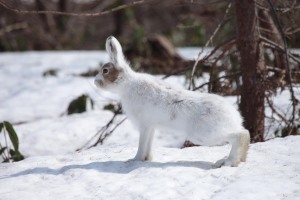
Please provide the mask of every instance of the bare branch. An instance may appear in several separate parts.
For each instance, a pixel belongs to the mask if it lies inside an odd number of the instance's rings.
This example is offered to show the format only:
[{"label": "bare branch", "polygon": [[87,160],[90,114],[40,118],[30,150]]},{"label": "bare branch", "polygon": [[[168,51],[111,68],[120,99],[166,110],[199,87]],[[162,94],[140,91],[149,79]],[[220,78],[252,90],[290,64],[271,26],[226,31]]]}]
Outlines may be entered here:
[{"label": "bare branch", "polygon": [[16,8],[13,7],[7,4],[5,1],[1,0],[0,1],[0,5],[9,10],[15,13],[20,14],[45,14],[62,15],[67,16],[86,17],[96,17],[105,15],[121,10],[131,7],[133,7],[144,4],[152,2],[152,0],[144,1],[146,0],[133,1],[129,3],[121,5],[111,9],[100,12],[90,13],[84,12],[80,13],[72,12],[67,12],[44,10],[46,11],[36,10],[23,10]]},{"label": "bare branch", "polygon": [[296,33],[300,32],[300,27],[294,27],[294,29],[290,28],[286,30],[285,29],[285,34],[288,35],[292,35]]},{"label": "bare branch", "polygon": [[[286,73],[286,70],[285,69],[281,69],[277,67],[267,66],[266,67],[266,68],[268,71],[277,72],[284,74]],[[293,75],[299,75],[300,73],[300,71],[295,71],[291,72]]]},{"label": "bare branch", "polygon": [[271,13],[272,13],[276,23],[279,31],[283,40],[284,44],[285,56],[286,64],[286,68],[287,74],[286,72],[287,77],[288,85],[289,83],[289,88],[291,96],[292,106],[292,116],[290,120],[290,125],[293,127],[295,127],[295,118],[297,101],[296,100],[292,84],[291,73],[288,57],[287,42],[284,34],[283,29],[280,22],[275,10],[274,6],[271,0],[268,0],[268,2],[271,8]]},{"label": "bare branch", "polygon": [[210,44],[217,33],[223,25],[225,21],[225,20],[227,17],[230,9],[232,5],[232,4],[230,1],[229,4],[228,4],[224,15],[222,19],[216,28],[213,33],[210,37],[209,39],[199,53],[197,58],[193,66],[191,74],[190,81],[188,89],[190,90],[192,85],[193,80],[196,69],[197,66],[200,60],[200,58],[204,50],[204,48],[205,48]]},{"label": "bare branch", "polygon": [[[214,48],[210,53],[206,55],[203,59],[199,60],[198,64],[207,62],[217,51],[225,46],[230,45],[233,43],[235,44],[235,38],[232,38],[219,45],[215,47]],[[190,69],[190,66],[183,68],[175,71],[171,73],[164,76],[163,79],[165,79],[173,75],[177,75],[182,73],[185,72]]]},{"label": "bare branch", "polygon": [[103,144],[104,140],[114,132],[116,128],[117,128],[127,119],[126,117],[123,119],[114,126],[111,130],[107,131],[109,127],[111,124],[110,122],[109,126],[104,130],[106,131],[101,132],[101,133],[98,139],[93,145],[89,146],[89,148],[87,149],[89,149],[98,145],[99,144]]},{"label": "bare branch", "polygon": [[260,36],[260,40],[265,43],[264,44],[264,45],[270,48],[283,52],[287,53],[288,56],[295,61],[295,62],[300,63],[300,59],[299,61],[296,56],[288,51],[285,51],[284,47],[283,47],[280,45],[262,36]]},{"label": "bare branch", "polygon": [[288,126],[289,122],[281,113],[279,113],[273,104],[273,103],[269,98],[267,95],[266,98],[268,105],[271,109],[274,114],[275,114],[283,121],[284,121]]},{"label": "bare branch", "polygon": [[281,12],[283,14],[297,10],[300,10],[300,5],[296,5],[298,6],[294,6],[289,8],[276,8],[276,11]]},{"label": "bare branch", "polygon": [[[300,10],[300,5],[296,5],[296,3],[295,5],[296,1],[294,1],[293,5],[292,5],[289,7],[280,7],[274,8],[275,11],[280,13],[283,14],[284,14],[295,11]],[[263,10],[270,11],[270,9],[264,6],[261,2],[261,1],[256,0],[255,3],[256,1],[256,5],[259,9]]]},{"label": "bare branch", "polygon": [[9,33],[16,30],[24,29],[28,28],[28,24],[25,22],[20,22],[22,23],[17,23],[5,26],[4,28],[0,29],[0,37],[5,34],[8,33]]},{"label": "bare branch", "polygon": [[202,84],[193,89],[193,91],[200,89],[206,85],[208,85],[212,83],[216,82],[224,78],[229,78],[237,76],[241,74],[241,72],[235,72],[237,73],[226,74],[228,75],[221,76],[215,79]]},{"label": "bare branch", "polygon": [[[203,58],[204,59],[199,60],[198,64],[207,62],[218,50],[222,48],[228,46],[226,45],[231,45],[236,43],[235,38],[230,38],[230,39],[221,44],[216,46],[210,53]],[[163,79],[165,79],[173,75],[176,75],[184,72],[190,69],[190,66],[186,67],[182,69],[177,70],[163,77]]]},{"label": "bare branch", "polygon": [[[116,124],[114,124],[114,122],[116,118],[121,112],[122,109],[120,105],[117,106],[119,106],[117,110],[114,113],[113,117],[109,120],[107,124],[100,129],[91,139],[80,148],[75,151],[80,151],[86,148],[90,149],[91,148],[96,146],[99,144],[103,144],[104,140],[109,136],[127,119],[126,117],[120,121]],[[97,136],[99,138],[91,145],[89,144],[93,141],[94,141]]]}]

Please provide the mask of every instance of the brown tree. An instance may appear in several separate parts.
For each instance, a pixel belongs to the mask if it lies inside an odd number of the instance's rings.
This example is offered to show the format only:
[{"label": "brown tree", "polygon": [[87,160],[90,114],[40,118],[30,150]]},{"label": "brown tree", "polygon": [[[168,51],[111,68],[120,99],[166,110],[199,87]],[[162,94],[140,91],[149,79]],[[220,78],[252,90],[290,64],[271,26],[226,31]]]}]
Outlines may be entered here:
[{"label": "brown tree", "polygon": [[240,53],[241,65],[242,86],[241,91],[241,100],[240,109],[245,121],[245,127],[249,130],[253,142],[264,141],[264,106],[265,90],[264,81],[265,67],[262,47],[260,43],[258,20],[257,19],[257,9],[255,4],[255,0],[236,0],[235,3],[236,23],[237,41],[237,46]]}]

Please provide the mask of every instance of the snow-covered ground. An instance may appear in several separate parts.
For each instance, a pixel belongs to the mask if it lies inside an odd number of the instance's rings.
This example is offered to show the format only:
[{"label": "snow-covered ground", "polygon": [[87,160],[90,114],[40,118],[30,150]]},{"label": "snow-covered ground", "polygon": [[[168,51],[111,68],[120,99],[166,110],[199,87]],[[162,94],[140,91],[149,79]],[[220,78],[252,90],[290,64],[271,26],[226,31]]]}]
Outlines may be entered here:
[{"label": "snow-covered ground", "polygon": [[276,139],[263,143],[251,144],[247,162],[242,164],[238,167],[224,167],[216,169],[211,168],[212,163],[226,155],[229,150],[228,146],[220,147],[196,147],[181,149],[159,147],[154,150],[154,160],[150,162],[125,162],[135,154],[136,148],[118,144],[106,146],[100,146],[83,152],[52,156],[29,157],[23,161],[16,163],[0,165],[0,199],[7,200],[24,199],[28,200],[63,199],[122,199],[126,200],[137,199],[193,199],[197,200],[204,199],[234,200],[238,199],[247,200],[298,200],[300,196],[300,136],[292,136],[285,138]]},{"label": "snow-covered ground", "polygon": [[[138,133],[130,121],[126,121],[100,146],[75,154],[75,150],[83,146],[113,115],[110,111],[102,111],[103,106],[117,101],[117,97],[109,93],[98,90],[93,83],[93,78],[87,78],[76,76],[80,73],[97,67],[108,59],[106,53],[99,51],[89,51],[87,52],[42,52],[4,53],[0,54],[0,121],[6,120],[18,124],[14,126],[19,136],[21,152],[25,155],[26,160],[16,163],[0,164],[0,199],[111,199],[300,199],[300,137],[296,136],[271,140],[267,142],[254,144],[250,146],[248,161],[236,168],[224,167],[216,170],[211,167],[212,163],[228,154],[230,146],[210,147],[198,147],[179,149],[185,139],[178,135],[174,135],[168,132],[161,132],[156,135],[154,145],[154,162],[124,162],[134,156],[137,148],[138,138]],[[87,94],[95,100],[95,109],[81,114],[63,115],[70,101],[83,94]],[[289,93],[284,91],[274,99],[275,104],[282,109],[289,107]],[[199,49],[180,49],[179,52],[186,57],[196,57]],[[185,81],[183,77],[172,77],[165,80],[184,87]],[[43,73],[50,69],[57,69],[57,76],[51,76],[43,77]],[[226,97],[230,102],[235,103],[237,97]],[[126,116],[119,116],[115,123],[121,120]],[[296,95],[300,97],[300,92],[296,89]],[[273,127],[268,131],[272,132],[277,127]]]}]

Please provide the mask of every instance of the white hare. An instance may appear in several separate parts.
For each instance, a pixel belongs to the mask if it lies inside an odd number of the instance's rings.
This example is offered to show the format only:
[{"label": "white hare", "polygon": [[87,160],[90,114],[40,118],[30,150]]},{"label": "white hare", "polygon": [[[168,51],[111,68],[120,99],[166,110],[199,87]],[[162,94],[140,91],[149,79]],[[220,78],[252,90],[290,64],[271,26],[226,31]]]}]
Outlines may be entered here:
[{"label": "white hare", "polygon": [[116,38],[109,36],[106,41],[106,50],[110,57],[110,62],[103,65],[95,79],[95,83],[97,87],[116,93],[121,97],[122,108],[128,117],[138,128],[140,132],[139,147],[134,160],[140,161],[151,160],[151,149],[154,131],[157,129],[164,128],[175,130],[185,134],[186,139],[196,144],[210,146],[230,143],[232,146],[229,156],[216,162],[214,167],[229,166],[237,166],[241,161],[245,161],[250,140],[249,133],[242,125],[242,118],[237,110],[221,96],[213,94],[194,92],[174,87],[152,76],[147,74],[134,72],[130,67],[123,54],[121,45]]}]

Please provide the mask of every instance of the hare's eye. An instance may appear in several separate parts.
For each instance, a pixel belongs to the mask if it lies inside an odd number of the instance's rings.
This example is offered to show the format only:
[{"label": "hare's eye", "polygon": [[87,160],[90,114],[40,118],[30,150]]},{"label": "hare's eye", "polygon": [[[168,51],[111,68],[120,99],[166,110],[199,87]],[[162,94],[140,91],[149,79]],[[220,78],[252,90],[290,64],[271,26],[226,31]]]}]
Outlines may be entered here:
[{"label": "hare's eye", "polygon": [[102,74],[108,74],[109,70],[107,68],[103,68],[105,69],[102,69]]}]

